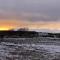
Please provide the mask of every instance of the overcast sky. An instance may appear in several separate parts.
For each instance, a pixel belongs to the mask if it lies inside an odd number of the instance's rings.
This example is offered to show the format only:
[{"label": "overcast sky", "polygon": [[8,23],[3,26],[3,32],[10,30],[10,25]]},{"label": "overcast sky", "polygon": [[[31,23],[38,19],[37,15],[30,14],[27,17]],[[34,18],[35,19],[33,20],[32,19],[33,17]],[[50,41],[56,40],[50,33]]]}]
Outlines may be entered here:
[{"label": "overcast sky", "polygon": [[53,22],[58,21],[60,21],[60,0],[0,0],[0,19],[17,19],[18,20],[19,19],[20,20],[32,22],[35,22],[38,21],[36,22],[43,21],[45,22],[45,21],[49,22],[50,21],[55,21]]}]

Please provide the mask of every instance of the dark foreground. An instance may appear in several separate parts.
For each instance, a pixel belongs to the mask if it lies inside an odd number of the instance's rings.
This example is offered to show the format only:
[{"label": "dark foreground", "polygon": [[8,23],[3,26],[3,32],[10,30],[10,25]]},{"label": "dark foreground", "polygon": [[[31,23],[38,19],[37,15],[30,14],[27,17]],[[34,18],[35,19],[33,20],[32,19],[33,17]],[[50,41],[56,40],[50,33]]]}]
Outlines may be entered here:
[{"label": "dark foreground", "polygon": [[[0,60],[60,60],[60,45],[56,45],[56,43],[59,43],[59,41],[54,41],[54,40],[53,41],[50,41],[50,43],[53,42],[54,44],[50,44],[49,43],[47,44],[48,41],[45,42],[45,44],[42,42],[42,40],[39,40],[39,42],[37,42],[37,41],[34,43],[32,40],[29,44],[28,41],[26,41],[27,43],[25,43],[24,41],[21,41],[24,42],[24,43],[21,44],[21,43],[18,42],[17,43],[12,43],[12,42],[6,42],[7,39],[5,39],[5,42],[2,41],[2,42],[0,42]],[[44,38],[43,40],[45,40]],[[43,43],[41,44],[41,42]],[[46,39],[47,40],[48,38]],[[55,42],[57,42],[55,43]],[[12,38],[11,38],[12,39]],[[35,39],[35,38],[34,39]],[[18,40],[18,39],[17,40]],[[19,39],[20,40],[20,39]],[[24,39],[23,40],[24,40]],[[26,40],[26,39],[25,39]],[[32,43],[31,43],[32,42]]]}]

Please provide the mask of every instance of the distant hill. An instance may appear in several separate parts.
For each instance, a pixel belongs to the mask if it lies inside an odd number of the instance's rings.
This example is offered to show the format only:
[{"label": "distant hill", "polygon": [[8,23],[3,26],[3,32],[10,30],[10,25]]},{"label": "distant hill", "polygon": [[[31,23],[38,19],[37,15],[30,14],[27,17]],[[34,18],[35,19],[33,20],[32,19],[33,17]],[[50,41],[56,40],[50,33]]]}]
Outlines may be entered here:
[{"label": "distant hill", "polygon": [[38,36],[38,32],[32,31],[27,31],[23,30],[25,31],[20,30],[16,31],[8,30],[10,31],[0,31],[0,37],[15,37],[13,38],[17,37],[15,38],[20,37],[22,38],[27,37],[25,38],[32,37],[37,37]]},{"label": "distant hill", "polygon": [[16,30],[3,31],[0,31],[0,38],[6,37],[9,38],[7,37],[16,38],[27,38],[40,37],[49,37],[56,38],[60,38],[60,33],[54,33],[42,32],[30,31],[27,29],[17,29],[19,30],[14,31]]}]

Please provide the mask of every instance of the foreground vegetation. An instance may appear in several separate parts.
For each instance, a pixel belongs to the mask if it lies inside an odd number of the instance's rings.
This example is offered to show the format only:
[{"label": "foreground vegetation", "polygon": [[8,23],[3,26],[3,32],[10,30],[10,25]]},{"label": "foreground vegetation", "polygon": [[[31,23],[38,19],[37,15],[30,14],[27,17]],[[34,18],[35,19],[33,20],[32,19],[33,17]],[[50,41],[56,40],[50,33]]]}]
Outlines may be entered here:
[{"label": "foreground vegetation", "polygon": [[40,45],[34,44],[22,44],[18,43],[14,44],[16,43],[5,42],[1,42],[0,45],[0,60],[60,60],[60,52],[52,52],[52,54],[49,50],[48,52],[48,49],[46,49]]},{"label": "foreground vegetation", "polygon": [[[10,31],[8,32],[0,32],[0,60],[60,60],[60,50],[59,52],[60,46],[60,38],[58,38],[56,34],[47,33],[43,35],[43,32],[42,34],[37,32],[28,32],[26,31],[22,32],[20,30],[17,34],[17,32]],[[57,50],[57,51],[54,50],[58,49]]]}]

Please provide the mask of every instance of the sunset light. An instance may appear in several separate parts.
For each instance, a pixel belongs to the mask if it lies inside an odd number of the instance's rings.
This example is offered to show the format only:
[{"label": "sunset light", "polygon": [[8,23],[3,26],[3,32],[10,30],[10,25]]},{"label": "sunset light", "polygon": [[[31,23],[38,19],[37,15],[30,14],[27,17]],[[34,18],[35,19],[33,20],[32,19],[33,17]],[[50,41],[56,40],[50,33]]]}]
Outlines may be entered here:
[{"label": "sunset light", "polygon": [[0,0],[0,60],[60,60],[60,0]]},{"label": "sunset light", "polygon": [[0,28],[0,32],[2,30],[10,30],[7,28]]},{"label": "sunset light", "polygon": [[[10,22],[7,21],[3,21],[5,22],[0,22],[0,30],[9,30],[18,28],[22,28],[35,29],[45,29],[56,30],[60,30],[60,22],[55,23],[57,22],[45,22],[47,23],[43,22],[36,22],[32,23],[34,22],[29,22],[27,23],[19,21],[17,23],[16,21],[14,22],[8,21]],[[19,25],[19,23],[20,23],[20,24]]]}]

